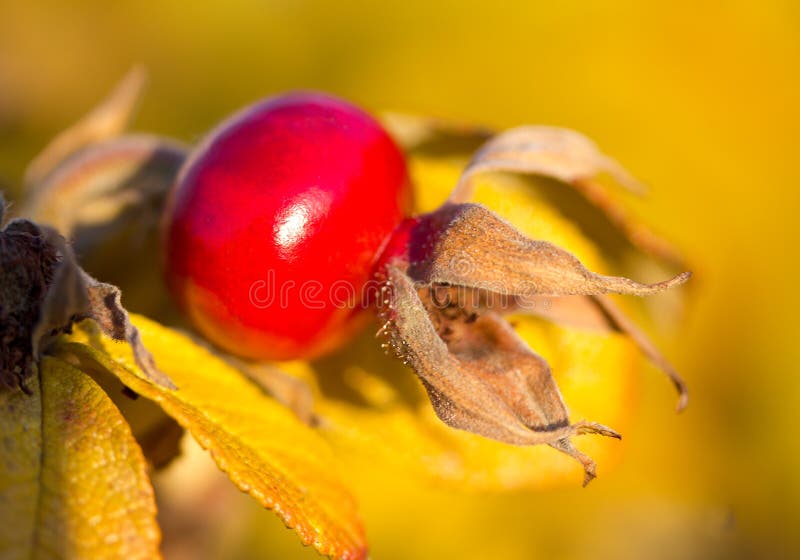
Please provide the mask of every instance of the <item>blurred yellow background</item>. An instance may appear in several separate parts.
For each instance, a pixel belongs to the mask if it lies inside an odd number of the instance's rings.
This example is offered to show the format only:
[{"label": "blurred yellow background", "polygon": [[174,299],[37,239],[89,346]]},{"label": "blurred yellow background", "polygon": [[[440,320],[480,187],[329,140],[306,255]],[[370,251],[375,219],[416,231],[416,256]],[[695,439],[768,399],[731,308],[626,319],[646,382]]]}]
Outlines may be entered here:
[{"label": "blurred yellow background", "polygon": [[[359,473],[359,497],[375,559],[445,558],[800,558],[800,382],[797,313],[798,171],[800,118],[800,3],[796,2],[455,2],[353,2],[233,0],[223,3],[114,1],[0,1],[0,187],[16,191],[25,165],[52,135],[86,112],[135,62],[146,65],[151,82],[135,127],[194,141],[226,114],[262,96],[289,89],[318,88],[338,94],[372,109],[425,114],[504,127],[524,123],[563,125],[586,133],[653,188],[642,215],[686,251],[696,267],[695,289],[685,318],[675,333],[661,333],[658,340],[691,384],[692,403],[681,417],[672,414],[673,395],[651,370],[642,371],[636,428],[625,433],[623,462],[585,490],[576,485],[544,491],[486,495],[444,490],[387,470]],[[277,519],[231,488],[202,498],[216,505],[216,532],[200,532],[213,558],[315,558]]]}]

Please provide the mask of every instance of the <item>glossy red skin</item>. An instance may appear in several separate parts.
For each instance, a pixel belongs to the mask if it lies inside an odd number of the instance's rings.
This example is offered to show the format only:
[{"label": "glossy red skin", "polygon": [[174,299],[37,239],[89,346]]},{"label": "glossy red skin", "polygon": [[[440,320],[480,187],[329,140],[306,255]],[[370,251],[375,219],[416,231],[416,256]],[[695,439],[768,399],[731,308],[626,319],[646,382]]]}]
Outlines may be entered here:
[{"label": "glossy red skin", "polygon": [[[314,358],[341,345],[360,325],[365,306],[360,299],[363,286],[373,277],[378,255],[411,206],[411,190],[404,156],[391,138],[371,116],[344,101],[323,94],[295,93],[260,102],[223,123],[199,148],[180,173],[165,215],[163,248],[166,276],[172,293],[197,328],[212,341],[234,354],[257,359],[277,360]],[[336,286],[357,298],[348,306],[332,300],[330,295]]]}]

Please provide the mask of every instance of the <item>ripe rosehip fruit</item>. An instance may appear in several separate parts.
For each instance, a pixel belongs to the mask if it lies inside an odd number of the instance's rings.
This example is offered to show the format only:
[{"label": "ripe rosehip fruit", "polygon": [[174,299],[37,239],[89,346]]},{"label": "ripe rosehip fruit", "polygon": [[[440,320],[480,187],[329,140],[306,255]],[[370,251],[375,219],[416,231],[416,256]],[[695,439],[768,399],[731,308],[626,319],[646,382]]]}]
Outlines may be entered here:
[{"label": "ripe rosehip fruit", "polygon": [[213,342],[236,354],[252,358],[276,360],[314,357],[338,347],[360,325],[362,288],[372,276],[379,252],[393,230],[411,208],[411,190],[404,157],[394,142],[373,117],[343,100],[317,93],[293,93],[259,102],[221,124],[185,163],[171,195],[164,222],[164,255],[167,281],[174,296],[197,328]]}]

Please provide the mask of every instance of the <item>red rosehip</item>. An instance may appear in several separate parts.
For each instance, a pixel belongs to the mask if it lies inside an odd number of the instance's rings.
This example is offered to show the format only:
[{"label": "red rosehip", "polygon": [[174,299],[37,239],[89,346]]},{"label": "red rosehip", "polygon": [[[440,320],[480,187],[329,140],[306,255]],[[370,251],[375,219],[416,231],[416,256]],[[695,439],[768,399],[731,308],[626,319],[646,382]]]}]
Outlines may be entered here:
[{"label": "red rosehip", "polygon": [[392,139],[370,115],[340,99],[317,93],[294,93],[266,100],[244,110],[219,126],[187,161],[178,178],[165,215],[164,252],[166,275],[170,289],[195,326],[214,343],[238,355],[260,359],[311,358],[336,348],[361,324],[363,287],[373,275],[378,253],[411,207],[411,191],[404,157]]}]

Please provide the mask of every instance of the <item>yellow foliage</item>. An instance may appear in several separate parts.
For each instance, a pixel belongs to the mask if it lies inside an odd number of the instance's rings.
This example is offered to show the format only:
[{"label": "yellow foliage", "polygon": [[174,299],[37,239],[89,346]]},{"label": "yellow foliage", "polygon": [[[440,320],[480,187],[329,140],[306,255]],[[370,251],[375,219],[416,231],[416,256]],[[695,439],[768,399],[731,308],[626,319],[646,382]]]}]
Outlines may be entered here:
[{"label": "yellow foliage", "polygon": [[135,392],[156,402],[210,452],[217,464],[239,488],[279,515],[287,526],[296,530],[305,545],[313,545],[320,553],[346,559],[365,557],[366,549],[364,530],[353,499],[339,478],[334,455],[324,440],[294,417],[290,411],[267,396],[227,363],[189,338],[140,316],[133,316],[132,320],[140,330],[144,344],[153,353],[161,370],[168,374],[179,388],[173,391],[149,382],[135,364],[129,347],[102,336],[85,321],[77,330],[72,342],[64,339],[54,350],[57,354],[77,359],[84,369],[101,368],[110,371]]},{"label": "yellow foliage", "polygon": [[149,559],[159,558],[160,531],[155,519],[156,507],[143,456],[126,422],[108,397],[91,378],[58,358],[46,357],[39,365],[40,376],[35,376],[28,382],[33,392],[30,396],[18,391],[0,391],[0,431],[3,435],[3,459],[0,463],[0,556],[5,559],[85,558],[98,559],[136,558]]}]

